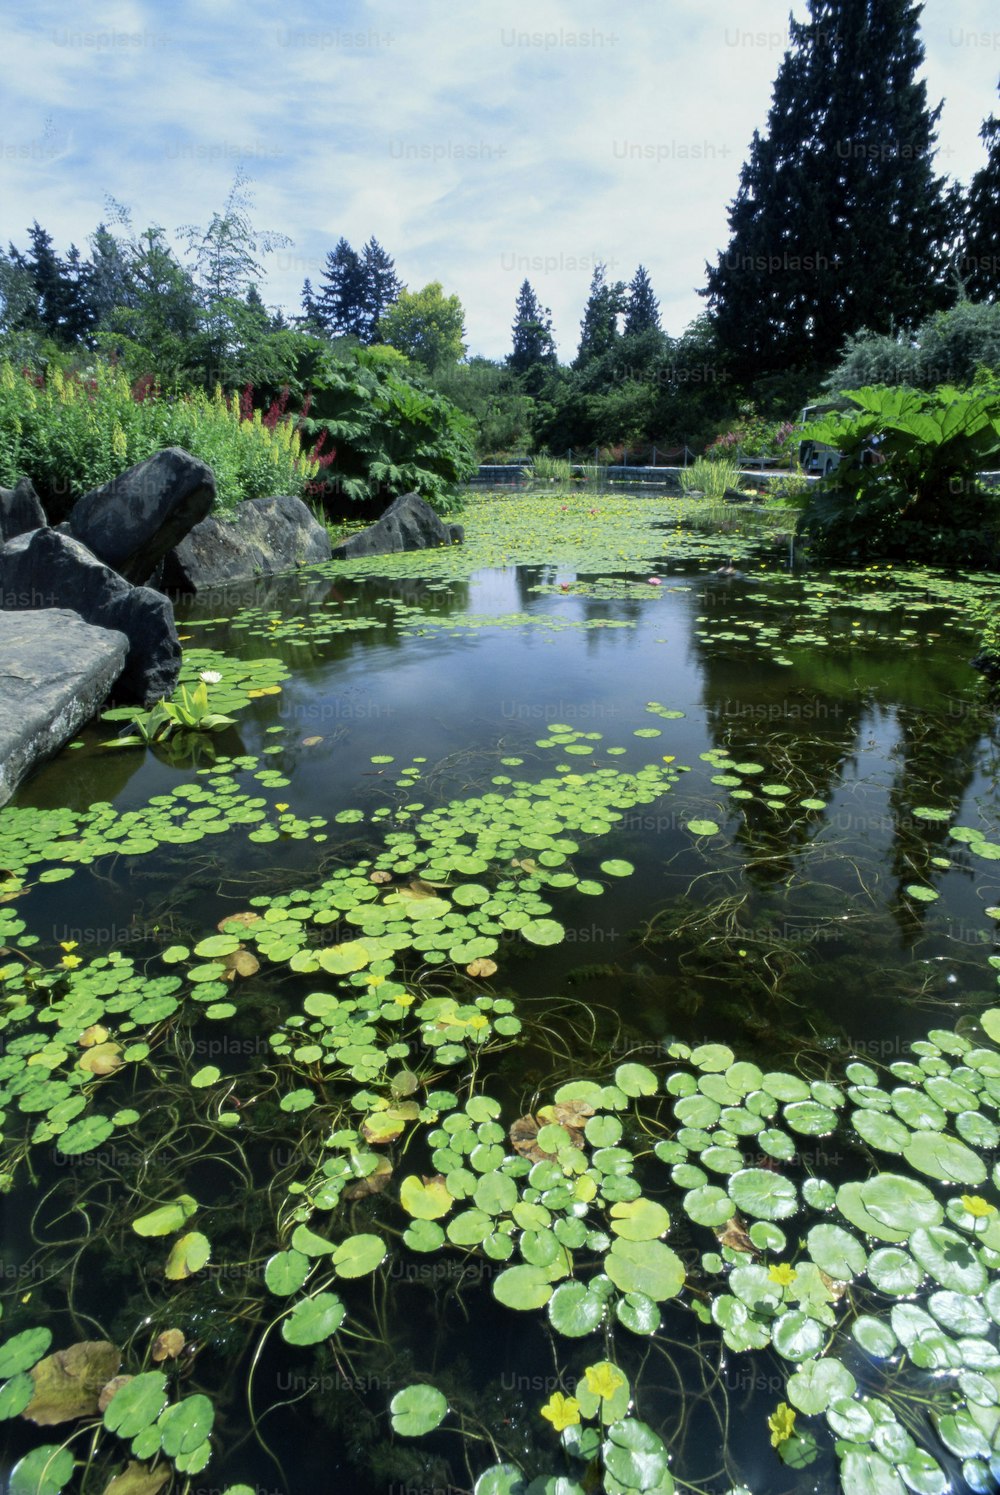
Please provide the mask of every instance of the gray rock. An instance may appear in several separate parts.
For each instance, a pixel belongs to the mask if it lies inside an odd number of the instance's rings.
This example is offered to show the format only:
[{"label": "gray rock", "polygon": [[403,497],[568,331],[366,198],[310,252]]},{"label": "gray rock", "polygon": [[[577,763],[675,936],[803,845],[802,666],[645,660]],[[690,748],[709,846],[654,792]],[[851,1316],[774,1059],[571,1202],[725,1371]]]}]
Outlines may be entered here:
[{"label": "gray rock", "polygon": [[329,560],[331,553],[329,535],[302,500],[292,496],[275,496],[244,501],[237,505],[231,521],[214,515],[202,520],[166,558],[161,583],[166,590],[201,593],[258,577],[274,575]]},{"label": "gray rock", "polygon": [[432,507],[416,493],[412,492],[396,498],[376,523],[338,543],[333,549],[334,559],[394,553],[450,545],[464,538],[462,527],[443,522]]},{"label": "gray rock", "polygon": [[15,538],[0,550],[0,603],[8,610],[67,608],[90,624],[120,631],[129,640],[128,656],[115,688],[116,699],[148,706],[173,693],[180,670],[181,650],[169,599],[145,587],[134,587],[97,558],[79,541],[49,529],[41,529]]},{"label": "gray rock", "polygon": [[6,802],[26,775],[41,761],[58,751],[80,726],[97,712],[123,667],[130,646],[124,634],[86,623],[75,613],[61,608],[26,612],[0,611],[0,805]]},{"label": "gray rock", "polygon": [[29,478],[23,475],[11,490],[0,488],[0,544],[18,535],[47,525],[47,520],[40,501]]},{"label": "gray rock", "polygon": [[127,580],[137,585],[147,582],[165,555],[210,512],[217,488],[211,467],[177,446],[162,450],[79,499],[68,516],[69,533]]}]

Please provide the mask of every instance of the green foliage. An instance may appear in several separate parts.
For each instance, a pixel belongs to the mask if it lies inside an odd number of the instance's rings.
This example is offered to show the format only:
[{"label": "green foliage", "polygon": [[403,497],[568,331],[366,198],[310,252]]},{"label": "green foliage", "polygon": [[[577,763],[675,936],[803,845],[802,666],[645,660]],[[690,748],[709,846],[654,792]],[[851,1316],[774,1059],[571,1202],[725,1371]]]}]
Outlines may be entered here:
[{"label": "green foliage", "polygon": [[318,469],[303,453],[293,418],[285,417],[270,430],[257,411],[251,420],[242,420],[238,397],[226,400],[218,390],[212,398],[200,392],[168,399],[153,388],[140,389],[136,398],[123,372],[97,360],[84,378],[64,375],[58,366],[45,377],[15,370],[9,362],[0,366],[0,483],[10,487],[21,474],[28,474],[42,499],[67,510],[75,499],[166,446],[177,445],[210,464],[216,476],[219,509],[228,510],[240,500],[279,493],[302,494]]},{"label": "green foliage", "polygon": [[535,403],[511,368],[484,358],[474,357],[462,362],[442,367],[435,371],[432,382],[437,392],[474,421],[476,452],[480,460],[501,460],[509,456],[520,457],[531,451],[533,444],[531,429]]},{"label": "green foliage", "polygon": [[[918,30],[920,7],[903,0],[876,6],[860,6],[853,0],[810,0],[808,19],[790,21],[790,44],[775,80],[766,133],[754,135],[729,217],[730,243],[709,269],[706,292],[715,328],[733,379],[744,387],[766,374],[790,370],[822,370],[847,336],[865,327],[887,333],[894,324],[910,328],[954,298],[946,280],[956,215],[953,197],[933,169],[937,110],[930,111],[920,73],[924,54]],[[860,265],[877,266],[877,274],[857,273]]]},{"label": "green foliage", "polygon": [[971,384],[983,370],[1000,371],[1000,305],[962,300],[949,310],[937,313],[919,326],[912,334],[878,334],[865,330],[848,338],[841,361],[824,382],[824,388],[832,392],[876,384],[905,385],[928,391],[943,383],[958,385]]},{"label": "green foliage", "polygon": [[957,270],[970,294],[995,301],[1000,291],[1000,258],[997,247],[1000,237],[1000,119],[992,115],[983,124],[980,134],[988,153],[986,164],[972,177],[967,194],[962,253]]},{"label": "green foliage", "polygon": [[686,495],[695,491],[710,499],[721,499],[727,488],[738,488],[740,483],[740,470],[737,463],[724,457],[718,457],[713,459],[699,458],[691,465],[681,469],[680,476],[681,486]]},{"label": "green foliage", "polygon": [[314,487],[328,507],[338,494],[351,501],[392,496],[414,489],[440,509],[453,501],[455,486],[475,471],[473,423],[447,400],[425,387],[408,371],[402,371],[392,349],[356,349],[341,360],[327,354],[314,375],[309,416],[302,421],[303,430],[315,441],[314,453],[335,448],[335,463],[329,468],[324,482]]},{"label": "green foliage", "polygon": [[403,288],[393,303],[383,312],[379,326],[382,340],[429,370],[458,361],[465,355],[464,332],[464,311],[457,295],[445,296],[440,282],[434,281],[414,293]]},{"label": "green foliage", "polygon": [[996,524],[1000,518],[996,497],[981,483],[978,473],[995,464],[1000,453],[1000,389],[988,386],[970,392],[943,385],[930,395],[906,389],[874,386],[844,393],[856,409],[842,414],[832,414],[808,426],[802,436],[835,447],[842,455],[841,464],[810,492],[799,525],[816,553],[832,558],[895,556],[939,562],[980,564],[993,558],[997,544]]}]

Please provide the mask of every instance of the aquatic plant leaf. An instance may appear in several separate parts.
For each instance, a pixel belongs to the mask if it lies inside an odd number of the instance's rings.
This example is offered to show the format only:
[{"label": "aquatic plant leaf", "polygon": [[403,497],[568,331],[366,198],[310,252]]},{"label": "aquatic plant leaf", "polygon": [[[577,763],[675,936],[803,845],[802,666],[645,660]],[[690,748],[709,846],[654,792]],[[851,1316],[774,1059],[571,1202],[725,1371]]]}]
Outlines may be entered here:
[{"label": "aquatic plant leaf", "polygon": [[161,1414],[158,1420],[162,1450],[171,1458],[176,1459],[181,1455],[192,1453],[206,1441],[214,1425],[214,1409],[210,1399],[201,1393],[185,1396],[182,1400],[167,1407]]},{"label": "aquatic plant leaf", "polygon": [[730,1197],[739,1209],[746,1214],[767,1220],[777,1220],[794,1214],[799,1207],[794,1184],[781,1175],[764,1169],[747,1168],[730,1176],[727,1186]]},{"label": "aquatic plant leaf", "polygon": [[186,1342],[184,1332],[178,1328],[170,1328],[157,1335],[151,1347],[151,1357],[156,1364],[168,1359],[176,1359],[180,1354]]},{"label": "aquatic plant leaf", "polygon": [[565,928],[555,920],[547,919],[530,919],[520,927],[519,934],[530,943],[540,946],[551,946],[562,942],[565,937]]},{"label": "aquatic plant leaf", "polygon": [[492,1465],[479,1476],[474,1487],[473,1495],[527,1495],[528,1488],[521,1470],[512,1464]]},{"label": "aquatic plant leaf", "polygon": [[566,1282],[557,1287],[548,1302],[548,1315],[553,1328],[559,1333],[567,1337],[580,1337],[595,1331],[603,1321],[606,1311],[606,1301],[602,1296],[591,1291],[586,1284],[579,1282]]},{"label": "aquatic plant leaf", "polygon": [[295,1249],[288,1249],[274,1254],[266,1263],[264,1273],[265,1284],[271,1292],[278,1296],[288,1296],[297,1291],[304,1283],[309,1274],[311,1263],[307,1256]]},{"label": "aquatic plant leaf", "polygon": [[105,1487],[103,1495],[156,1495],[171,1478],[171,1472],[168,1466],[161,1464],[159,1468],[153,1469],[133,1459],[129,1461],[123,1473],[114,1477]]},{"label": "aquatic plant leaf", "polygon": [[860,1315],[852,1325],[852,1335],[858,1344],[870,1355],[877,1359],[887,1359],[895,1353],[898,1343],[896,1335],[885,1320],[869,1315]]},{"label": "aquatic plant leaf", "polygon": [[609,1476],[609,1487],[630,1491],[655,1491],[670,1495],[676,1486],[669,1471],[667,1450],[661,1440],[651,1428],[634,1418],[627,1417],[612,1424],[607,1430],[607,1437],[602,1445],[603,1460]]},{"label": "aquatic plant leaf", "polygon": [[58,1495],[72,1477],[75,1466],[72,1450],[54,1445],[46,1444],[33,1449],[16,1463],[11,1471],[8,1487],[9,1495]]},{"label": "aquatic plant leaf", "polygon": [[868,1259],[867,1273],[874,1286],[888,1295],[909,1296],[917,1290],[923,1280],[924,1273],[908,1252],[900,1248],[890,1246],[876,1249]]},{"label": "aquatic plant leaf", "polygon": [[988,1282],[986,1269],[968,1238],[943,1226],[919,1227],[912,1231],[909,1241],[909,1249],[918,1263],[945,1288],[964,1294],[980,1294],[986,1289]]},{"label": "aquatic plant leaf", "polygon": [[615,1203],[611,1206],[610,1214],[612,1219],[611,1231],[621,1238],[635,1241],[656,1240],[669,1230],[670,1218],[668,1212],[658,1203],[640,1196],[634,1200]]},{"label": "aquatic plant leaf", "polygon": [[826,1357],[807,1363],[790,1377],[786,1387],[789,1400],[797,1409],[808,1415],[816,1415],[824,1412],[833,1401],[852,1396],[856,1387],[855,1379],[848,1369],[836,1358]]},{"label": "aquatic plant leaf", "polygon": [[393,1430],[401,1436],[416,1437],[425,1434],[440,1425],[448,1411],[448,1402],[444,1395],[433,1386],[426,1384],[416,1384],[403,1389],[395,1394],[390,1403],[390,1411]]},{"label": "aquatic plant leaf", "polygon": [[840,1226],[823,1223],[815,1226],[810,1230],[806,1239],[810,1256],[819,1268],[836,1281],[848,1282],[864,1271],[867,1261],[867,1251],[858,1239]]},{"label": "aquatic plant leaf", "polygon": [[128,1378],[124,1378],[105,1407],[103,1416],[104,1426],[124,1439],[131,1439],[155,1422],[167,1403],[167,1377],[161,1371],[150,1371]]},{"label": "aquatic plant leaf", "polygon": [[0,1388],[0,1420],[6,1420],[20,1415],[32,1399],[35,1389],[35,1383],[30,1375],[23,1372],[19,1372],[6,1381]]},{"label": "aquatic plant leaf", "polygon": [[421,1178],[415,1175],[410,1175],[402,1180],[400,1187],[400,1202],[404,1210],[414,1218],[430,1220],[439,1219],[448,1213],[454,1202],[443,1177]]},{"label": "aquatic plant leaf", "polygon": [[75,1156],[94,1150],[107,1140],[114,1130],[114,1124],[108,1117],[96,1114],[90,1114],[68,1127],[56,1140],[57,1150],[67,1156]]},{"label": "aquatic plant leaf", "polygon": [[[943,1218],[943,1209],[929,1189],[918,1180],[887,1171],[857,1186],[862,1206],[877,1222],[905,1235],[918,1226],[930,1226],[939,1224]],[[838,1192],[837,1206],[842,1209],[840,1194]]]},{"label": "aquatic plant leaf", "polygon": [[685,1269],[682,1261],[670,1247],[657,1240],[632,1241],[619,1237],[612,1244],[605,1261],[605,1270],[608,1276],[623,1293],[640,1293],[658,1302],[674,1297],[680,1292],[685,1280]]},{"label": "aquatic plant leaf", "polygon": [[182,1281],[192,1276],[203,1268],[211,1258],[211,1243],[205,1235],[199,1232],[190,1232],[181,1236],[172,1246],[164,1269],[166,1278],[173,1281]]},{"label": "aquatic plant leaf", "polygon": [[282,1336],[288,1343],[303,1346],[319,1343],[333,1335],[344,1320],[346,1309],[338,1296],[330,1292],[321,1292],[297,1302],[288,1317],[283,1320],[281,1330]]},{"label": "aquatic plant leaf", "polygon": [[16,1334],[0,1346],[0,1378],[6,1378],[31,1369],[45,1354],[52,1342],[52,1331],[44,1326],[33,1326]]},{"label": "aquatic plant leaf", "polygon": [[701,819],[693,819],[687,823],[687,828],[694,836],[706,836],[716,834],[720,831],[720,826],[713,820],[703,818]]},{"label": "aquatic plant leaf", "polygon": [[345,1278],[354,1278],[368,1275],[375,1270],[385,1258],[388,1249],[381,1237],[368,1233],[360,1233],[348,1237],[337,1246],[332,1257],[333,1266],[338,1276]]},{"label": "aquatic plant leaf", "polygon": [[499,1274],[492,1283],[492,1291],[497,1300],[508,1307],[520,1310],[538,1309],[547,1303],[553,1292],[552,1284],[545,1269],[529,1264],[510,1267]]},{"label": "aquatic plant leaf", "polygon": [[911,1166],[934,1178],[950,1182],[971,1185],[981,1184],[987,1176],[986,1165],[978,1155],[962,1142],[943,1133],[917,1133],[903,1150],[903,1156]]},{"label": "aquatic plant leaf", "polygon": [[817,1355],[822,1347],[825,1337],[825,1331],[822,1325],[802,1311],[794,1310],[781,1315],[774,1324],[771,1337],[774,1347],[783,1358],[794,1361],[809,1359]]},{"label": "aquatic plant leaf", "polygon": [[118,1373],[121,1357],[117,1347],[106,1341],[82,1341],[56,1352],[35,1364],[30,1372],[33,1394],[23,1413],[24,1417],[40,1425],[51,1425],[97,1414],[101,1388]]},{"label": "aquatic plant leaf", "polygon": [[183,1194],[132,1221],[132,1229],[140,1236],[149,1237],[169,1235],[180,1229],[197,1211],[199,1204],[189,1195]]}]

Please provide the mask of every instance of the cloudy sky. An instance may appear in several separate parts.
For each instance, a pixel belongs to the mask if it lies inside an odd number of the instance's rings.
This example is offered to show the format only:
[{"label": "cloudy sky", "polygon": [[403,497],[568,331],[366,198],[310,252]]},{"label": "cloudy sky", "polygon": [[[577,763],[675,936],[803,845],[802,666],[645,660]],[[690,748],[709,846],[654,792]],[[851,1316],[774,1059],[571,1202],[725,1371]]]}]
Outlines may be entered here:
[{"label": "cloudy sky", "polygon": [[[402,279],[413,290],[436,278],[464,303],[469,352],[505,356],[517,289],[526,276],[552,311],[561,358],[573,357],[593,264],[604,259],[613,278],[629,279],[640,261],[649,269],[666,331],[677,336],[700,310],[705,261],[726,244],[726,214],[753,131],[765,125],[772,83],[787,43],[788,0],[349,0],[308,8],[298,0],[272,5],[250,0],[173,0],[161,10],[149,0],[7,1],[4,31],[4,117],[0,139],[0,240],[23,246],[33,218],[51,233],[60,252],[87,241],[112,196],[130,208],[136,230],[157,222],[175,239],[181,225],[205,225],[224,202],[239,167],[252,180],[255,225],[284,233],[295,243],[266,257],[265,301],[295,313],[304,277],[319,281],[326,253],[342,235],[358,248],[373,234],[393,256]],[[964,182],[985,160],[978,128],[997,104],[1000,24],[994,0],[928,0],[923,20],[929,99],[943,101],[938,169]]]}]

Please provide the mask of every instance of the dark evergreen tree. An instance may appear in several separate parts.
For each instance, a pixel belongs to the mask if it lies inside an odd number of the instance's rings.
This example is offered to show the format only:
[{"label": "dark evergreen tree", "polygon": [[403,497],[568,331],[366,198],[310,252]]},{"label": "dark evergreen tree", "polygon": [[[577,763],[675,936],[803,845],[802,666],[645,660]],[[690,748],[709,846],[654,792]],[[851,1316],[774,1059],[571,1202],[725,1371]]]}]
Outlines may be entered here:
[{"label": "dark evergreen tree", "polygon": [[536,379],[539,374],[556,363],[556,351],[552,331],[551,313],[549,308],[543,308],[529,282],[526,278],[519,289],[512,328],[513,344],[506,361],[509,368],[519,375]]},{"label": "dark evergreen tree", "polygon": [[624,336],[628,337],[650,330],[660,331],[659,312],[659,303],[653,292],[648,273],[640,263],[628,287],[625,311]]},{"label": "dark evergreen tree", "polygon": [[301,296],[302,313],[296,320],[297,324],[301,329],[311,333],[322,334],[324,328],[320,310],[309,277],[304,280]]},{"label": "dark evergreen tree", "polygon": [[345,238],[341,237],[333,250],[328,253],[316,303],[320,319],[325,332],[332,337],[353,336],[364,342],[368,341],[369,319],[366,278],[362,258],[354,250]]},{"label": "dark evergreen tree", "polygon": [[50,235],[35,221],[29,231],[30,248],[25,256],[11,246],[12,262],[30,275],[34,304],[25,308],[24,327],[67,346],[86,336],[94,324],[94,313],[89,301],[88,269],[75,245],[71,246],[67,260],[63,262],[56,253]]},{"label": "dark evergreen tree", "polygon": [[608,352],[619,337],[618,316],[625,308],[625,285],[619,281],[608,283],[606,276],[606,265],[602,262],[596,265],[592,275],[589,295],[581,325],[581,338],[573,368],[581,369],[592,360]]},{"label": "dark evergreen tree", "polygon": [[130,289],[127,254],[122,245],[105,223],[100,223],[92,236],[89,284],[90,301],[93,309],[95,328],[107,325],[115,306],[127,306]]},{"label": "dark evergreen tree", "polygon": [[394,261],[373,236],[364,247],[362,255],[365,289],[367,324],[363,341],[370,343],[381,343],[380,322],[384,313],[397,299],[404,286],[395,271]]},{"label": "dark evergreen tree", "polygon": [[968,294],[977,299],[1000,300],[1000,120],[991,115],[983,124],[980,135],[988,150],[987,164],[973,176],[967,196],[963,252],[958,271]]},{"label": "dark evergreen tree", "polygon": [[720,348],[737,382],[780,370],[821,368],[833,362],[848,335],[864,327],[881,332],[914,326],[954,297],[946,276],[956,229],[954,196],[933,170],[938,109],[928,111],[925,84],[917,77],[924,55],[917,28],[922,7],[907,0],[809,0],[810,20],[790,23],[791,39],[774,86],[766,136],[755,133],[729,216],[730,246],[708,270],[706,295]]}]

